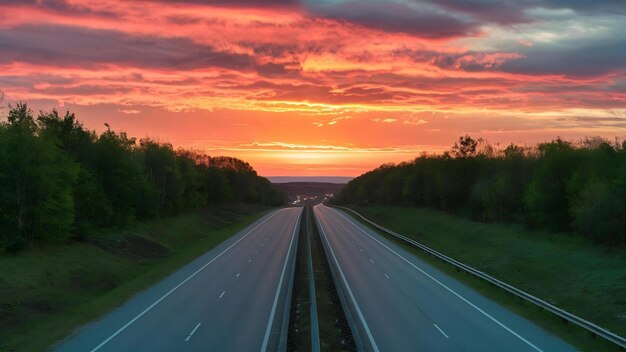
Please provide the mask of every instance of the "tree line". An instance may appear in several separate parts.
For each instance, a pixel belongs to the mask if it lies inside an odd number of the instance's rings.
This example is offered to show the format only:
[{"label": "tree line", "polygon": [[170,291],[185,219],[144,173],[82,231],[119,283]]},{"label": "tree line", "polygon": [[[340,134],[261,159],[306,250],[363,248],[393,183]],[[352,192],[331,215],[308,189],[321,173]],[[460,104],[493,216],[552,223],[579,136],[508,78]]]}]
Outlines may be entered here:
[{"label": "tree line", "polygon": [[558,231],[573,232],[599,243],[613,246],[626,244],[626,141],[610,141],[599,137],[587,138],[576,143],[559,139],[532,146],[520,146],[512,144],[504,148],[498,148],[481,139],[476,140],[468,136],[462,136],[452,148],[441,155],[423,155],[412,161],[398,164],[385,164],[352,180],[333,200],[337,203],[364,205],[407,205],[433,208],[466,216],[482,221],[523,222],[530,227]]},{"label": "tree line", "polygon": [[275,189],[267,179],[260,177],[248,163],[232,157],[212,157],[200,152],[189,150],[174,150],[171,144],[129,137],[125,132],[115,132],[109,128],[100,134],[85,128],[70,111],[61,116],[58,111],[40,112],[36,118],[26,103],[19,103],[14,107],[10,107],[6,121],[0,123],[0,251],[15,251],[28,242],[65,240],[69,238],[82,239],[96,228],[124,227],[138,220],[174,215],[190,209],[228,202],[246,202],[279,205],[284,202],[283,195]]}]

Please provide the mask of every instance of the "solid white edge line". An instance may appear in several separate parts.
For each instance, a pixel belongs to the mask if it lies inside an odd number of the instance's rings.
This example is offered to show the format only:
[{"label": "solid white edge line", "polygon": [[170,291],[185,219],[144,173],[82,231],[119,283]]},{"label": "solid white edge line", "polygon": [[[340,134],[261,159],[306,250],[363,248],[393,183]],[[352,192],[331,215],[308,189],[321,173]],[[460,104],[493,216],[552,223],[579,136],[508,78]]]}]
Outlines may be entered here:
[{"label": "solid white edge line", "polygon": [[372,347],[374,351],[379,352],[378,347],[368,326],[358,304],[350,287],[338,261],[332,248],[325,232],[321,219],[318,218],[320,226],[319,226],[322,231],[324,238],[328,244],[328,247],[335,262],[339,271],[341,277],[345,284],[351,299],[355,306],[358,315],[366,331],[366,333],[371,343]]},{"label": "solid white edge line", "polygon": [[449,337],[437,324],[433,324],[436,329],[446,338],[449,339]]},{"label": "solid white edge line", "polygon": [[280,212],[281,212],[290,208],[283,208],[276,211],[252,229],[239,239],[224,250],[211,260],[205,264],[189,276],[144,310],[123,326],[93,349],[89,352],[94,352],[98,350],[107,343],[144,315],[167,297],[181,286],[187,282],[195,276],[209,265],[220,257],[226,252],[245,238],[251,233],[259,227],[268,221]]},{"label": "solid white edge line", "polygon": [[327,207],[327,208],[331,209],[356,227],[362,232],[377,242],[426,276],[444,288],[482,314],[531,347],[539,352],[544,352],[542,350],[523,337],[477,306],[432,276],[421,269],[411,262],[377,239],[372,236],[341,213],[333,208]]},{"label": "solid white edge line", "polygon": [[185,341],[189,341],[189,340],[194,334],[200,326],[201,325],[201,321],[200,323],[198,323],[195,327],[190,333],[185,340]]},{"label": "solid white edge line", "polygon": [[280,293],[286,270],[292,250],[292,245],[294,241],[297,230],[298,230],[303,208],[301,208],[294,229],[290,243],[288,249],[287,255],[284,263],[279,281],[273,303],[264,338],[261,348],[261,352],[266,352],[268,343],[271,331]]}]

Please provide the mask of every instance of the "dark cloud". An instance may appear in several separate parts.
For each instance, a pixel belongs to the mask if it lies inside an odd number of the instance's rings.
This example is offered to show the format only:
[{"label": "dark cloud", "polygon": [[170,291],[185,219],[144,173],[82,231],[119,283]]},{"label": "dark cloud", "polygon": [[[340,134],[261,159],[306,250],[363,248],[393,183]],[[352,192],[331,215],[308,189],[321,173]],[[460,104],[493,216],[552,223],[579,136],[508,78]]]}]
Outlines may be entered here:
[{"label": "dark cloud", "polygon": [[55,95],[70,95],[77,96],[100,95],[113,94],[130,93],[133,89],[130,87],[108,86],[93,85],[89,85],[81,85],[66,87],[61,86],[41,88],[42,89],[33,89],[33,92],[37,93],[41,93]]},{"label": "dark cloud", "polygon": [[104,10],[95,10],[87,6],[71,3],[65,0],[0,0],[0,5],[21,6],[27,6],[70,15],[91,15],[103,17],[114,18],[118,17],[116,13]]},{"label": "dark cloud", "polygon": [[473,17],[479,21],[504,25],[532,22],[535,20],[526,14],[526,10],[534,8],[561,9],[570,9],[581,14],[622,14],[626,13],[626,2],[622,0],[522,0],[511,1],[490,0],[426,0],[434,5],[441,7],[459,14],[465,14]]},{"label": "dark cloud", "polygon": [[561,74],[571,76],[594,76],[617,72],[626,72],[626,39],[605,39],[587,43],[582,43],[572,48],[557,46],[540,46],[522,49],[525,58],[506,62],[501,65],[501,70],[512,73],[535,74]]},{"label": "dark cloud", "polygon": [[62,66],[96,67],[105,64],[119,64],[140,67],[178,69],[192,69],[210,67],[219,67],[238,70],[254,69],[254,59],[247,55],[219,52],[208,46],[200,45],[184,38],[164,38],[131,36],[120,32],[51,25],[37,26],[27,25],[0,31],[0,63],[21,62]]},{"label": "dark cloud", "polygon": [[570,117],[564,117],[556,119],[557,121],[564,122],[569,122],[571,127],[581,127],[596,128],[600,126],[602,127],[617,128],[626,128],[626,119],[618,117],[611,117],[589,116],[572,116]]},{"label": "dark cloud", "polygon": [[166,4],[178,3],[181,4],[194,4],[214,6],[233,7],[266,8],[280,8],[299,7],[299,0],[143,0],[150,2],[158,2]]},{"label": "dark cloud", "polygon": [[626,3],[622,0],[542,0],[528,0],[527,2],[537,7],[542,7],[556,9],[560,9],[564,8],[571,9],[579,13],[596,14],[602,13],[609,14],[626,14]]},{"label": "dark cloud", "polygon": [[350,21],[369,27],[394,32],[402,32],[429,38],[450,38],[477,34],[483,24],[493,23],[504,26],[537,21],[527,14],[527,10],[535,8],[560,9],[570,9],[581,14],[626,14],[626,2],[622,0],[520,0],[512,1],[490,0],[456,0],[386,1],[382,0],[366,1],[358,1],[352,0],[333,2],[322,2],[315,0],[308,0],[305,7],[314,15],[340,20]]},{"label": "dark cloud", "polygon": [[277,76],[284,75],[288,72],[287,71],[284,65],[280,64],[271,63],[260,65],[257,67],[257,71],[261,74],[265,76]]},{"label": "dark cloud", "polygon": [[33,88],[35,84],[44,82],[48,84],[55,85],[63,85],[75,83],[74,79],[61,77],[52,74],[40,73],[35,76],[25,75],[27,76],[17,75],[0,75],[0,87],[27,88]]},{"label": "dark cloud", "polygon": [[407,33],[433,39],[458,37],[477,33],[478,23],[465,19],[461,19],[453,15],[434,11],[434,7],[414,6],[397,2],[369,1],[352,1],[319,5],[310,0],[307,4],[308,10],[315,15],[333,19],[353,22],[364,26],[386,31]]},{"label": "dark cloud", "polygon": [[522,0],[516,1],[484,0],[429,0],[433,4],[439,6],[447,10],[470,15],[484,22],[491,22],[501,24],[513,24],[517,23],[528,22],[530,19],[525,16],[524,11],[526,2]]}]

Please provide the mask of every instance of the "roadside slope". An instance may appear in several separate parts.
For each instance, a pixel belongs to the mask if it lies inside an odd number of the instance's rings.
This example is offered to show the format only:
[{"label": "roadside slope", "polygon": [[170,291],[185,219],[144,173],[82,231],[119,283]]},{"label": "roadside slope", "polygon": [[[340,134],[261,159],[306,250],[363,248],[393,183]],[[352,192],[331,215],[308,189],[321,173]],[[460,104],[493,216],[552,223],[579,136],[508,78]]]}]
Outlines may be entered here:
[{"label": "roadside slope", "polygon": [[143,223],[131,230],[120,232],[107,232],[93,237],[87,242],[27,249],[13,256],[0,256],[0,351],[44,350],[75,328],[93,319],[115,307],[140,290],[161,279],[206,251],[214,247],[263,215],[268,208],[261,206],[239,205],[198,211],[176,217]]}]

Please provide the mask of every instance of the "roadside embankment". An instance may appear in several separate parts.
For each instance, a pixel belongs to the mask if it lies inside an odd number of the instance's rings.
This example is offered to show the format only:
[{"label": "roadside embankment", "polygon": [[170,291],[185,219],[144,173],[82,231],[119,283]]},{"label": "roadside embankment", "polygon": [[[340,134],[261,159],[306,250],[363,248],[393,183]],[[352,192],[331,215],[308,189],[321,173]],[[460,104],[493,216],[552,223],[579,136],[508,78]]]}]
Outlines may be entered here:
[{"label": "roadside embankment", "polygon": [[0,351],[40,351],[48,349],[54,342],[64,337],[75,328],[96,318],[120,304],[140,290],[149,286],[228,238],[264,214],[269,208],[265,206],[244,204],[236,204],[200,210],[173,217],[141,223],[129,230],[108,231],[90,236],[85,241],[28,248],[14,255],[0,255]]}]

